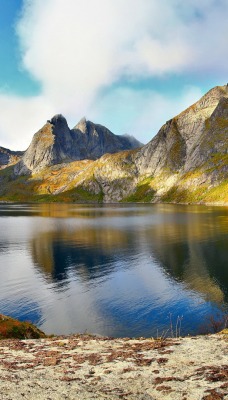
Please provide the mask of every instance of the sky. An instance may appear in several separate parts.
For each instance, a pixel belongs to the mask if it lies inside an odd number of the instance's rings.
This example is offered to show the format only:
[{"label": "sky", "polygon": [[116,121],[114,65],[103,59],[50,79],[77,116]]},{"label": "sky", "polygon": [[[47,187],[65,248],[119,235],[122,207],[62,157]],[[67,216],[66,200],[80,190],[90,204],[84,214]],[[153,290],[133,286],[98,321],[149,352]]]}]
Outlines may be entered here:
[{"label": "sky", "polygon": [[33,134],[43,126],[53,115],[61,113],[65,116],[71,129],[83,117],[105,126],[116,134],[131,134],[144,143],[148,143],[165,122],[196,101],[212,87],[226,84],[228,80],[228,23],[228,0],[117,0],[0,0],[0,145],[14,150],[25,150],[31,142]]}]

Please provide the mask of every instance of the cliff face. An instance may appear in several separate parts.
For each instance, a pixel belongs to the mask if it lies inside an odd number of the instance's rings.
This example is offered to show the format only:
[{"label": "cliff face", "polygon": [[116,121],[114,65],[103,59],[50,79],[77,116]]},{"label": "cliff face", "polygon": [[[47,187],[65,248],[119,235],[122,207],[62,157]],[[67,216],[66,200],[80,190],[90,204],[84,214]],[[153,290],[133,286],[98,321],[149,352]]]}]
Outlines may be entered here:
[{"label": "cliff face", "polygon": [[[221,87],[216,87],[211,90],[197,102],[162,126],[156,137],[139,151],[135,160],[140,174],[156,175],[166,169],[174,173],[182,169],[186,171],[190,170],[200,165],[208,159],[208,152],[216,152],[221,148],[220,143],[220,139],[221,128],[224,128],[225,120],[227,123],[227,108],[228,86]],[[223,132],[223,152],[227,150],[227,130]],[[223,127],[216,118],[220,118],[224,120]],[[205,139],[208,144],[208,148],[205,152],[204,145]]]},{"label": "cliff face", "polygon": [[15,166],[15,174],[21,175],[40,170],[47,166],[76,160],[89,159],[95,160],[106,153],[115,153],[122,150],[131,149],[143,145],[135,139],[125,136],[119,136],[115,135],[105,127],[83,119],[70,131],[66,119],[61,115],[56,115],[51,120],[46,123],[42,129],[35,134],[30,145],[19,164]]},{"label": "cliff face", "polygon": [[72,155],[80,157],[77,153],[77,149],[74,149],[70,130],[65,119],[62,115],[56,115],[49,121],[35,134],[29,147],[26,151],[21,161],[15,166],[14,170],[17,175],[21,175],[30,173],[30,171],[37,169],[39,170],[47,166],[71,160],[70,156]]},{"label": "cliff face", "polygon": [[[154,202],[209,203],[228,204],[228,86],[214,87],[197,102],[162,126],[157,135],[144,147],[133,149],[139,143],[128,137],[114,135],[107,128],[82,119],[74,129],[70,130],[65,119],[61,116],[56,116],[43,127],[34,137],[31,144],[20,162],[14,166],[12,173],[12,181],[7,171],[0,173],[1,186],[0,191],[0,199],[21,200],[92,202]],[[17,174],[20,174],[20,185],[17,184]],[[131,150],[123,151],[125,147]],[[25,176],[32,173],[29,178]]]},{"label": "cliff face", "polygon": [[[214,166],[220,167],[222,158],[228,154],[228,96],[220,99],[216,107],[210,116],[205,121],[200,138],[194,144],[191,148],[187,159],[185,163],[185,170],[189,171],[195,168],[199,167],[205,163],[210,163],[212,168]],[[222,167],[222,172],[228,172],[228,163]],[[228,95],[228,89],[227,92]]]}]

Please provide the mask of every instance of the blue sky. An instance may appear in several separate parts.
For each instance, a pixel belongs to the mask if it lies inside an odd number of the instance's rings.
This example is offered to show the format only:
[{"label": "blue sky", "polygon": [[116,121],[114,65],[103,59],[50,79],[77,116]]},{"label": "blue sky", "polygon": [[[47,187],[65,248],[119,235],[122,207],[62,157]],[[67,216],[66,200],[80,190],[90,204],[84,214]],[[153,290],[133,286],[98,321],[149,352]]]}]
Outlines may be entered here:
[{"label": "blue sky", "polygon": [[39,92],[40,85],[31,78],[26,71],[22,69],[21,62],[21,56],[18,37],[16,35],[15,28],[16,22],[20,16],[22,8],[22,0],[14,0],[6,1],[2,0],[3,5],[1,5],[0,22],[0,27],[1,31],[0,42],[1,67],[0,72],[0,83],[1,93],[9,93],[22,95],[24,96],[29,95],[33,95]]},{"label": "blue sky", "polygon": [[228,0],[186,0],[116,0],[7,0],[0,1],[0,145],[14,149],[25,149],[29,144],[34,133],[49,119],[56,113],[63,113],[72,128],[82,116],[105,125],[116,134],[130,133],[145,143],[153,137],[164,122],[194,102],[213,86],[227,84],[228,48],[227,44],[228,30]]}]

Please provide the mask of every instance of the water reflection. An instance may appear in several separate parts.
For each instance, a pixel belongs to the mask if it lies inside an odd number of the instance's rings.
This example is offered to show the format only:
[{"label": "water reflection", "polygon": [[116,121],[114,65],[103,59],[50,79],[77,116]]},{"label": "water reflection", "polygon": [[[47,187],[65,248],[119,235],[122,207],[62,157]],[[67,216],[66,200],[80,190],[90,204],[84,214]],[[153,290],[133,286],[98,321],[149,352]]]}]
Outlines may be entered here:
[{"label": "water reflection", "polygon": [[[67,281],[69,271],[73,272],[75,276],[79,277],[85,281],[98,279],[102,277],[106,278],[118,268],[120,264],[114,262],[118,258],[128,260],[135,256],[134,264],[141,264],[139,256],[142,248],[173,278],[184,283],[189,289],[197,291],[203,294],[207,300],[221,303],[227,300],[227,292],[228,272],[227,263],[228,257],[227,236],[224,232],[227,225],[223,223],[226,218],[220,218],[215,221],[215,216],[207,213],[206,219],[201,217],[206,213],[176,213],[162,215],[159,223],[151,220],[148,227],[148,219],[146,225],[141,226],[126,220],[120,229],[112,228],[110,220],[119,214],[115,210],[92,213],[93,209],[86,211],[85,215],[92,215],[97,220],[97,214],[103,218],[109,217],[104,226],[100,223],[93,228],[90,224],[75,229],[73,224],[66,226],[59,225],[57,230],[41,233],[34,237],[31,244],[31,249],[34,262],[46,276],[55,281]],[[125,217],[128,210],[123,210]],[[173,212],[173,207],[168,206]]]},{"label": "water reflection", "polygon": [[[185,316],[185,325],[186,333],[191,332],[196,333],[202,320],[208,314],[227,308],[228,296],[228,208],[223,208],[163,205],[135,206],[81,206],[52,204],[46,205],[0,205],[0,273],[2,279],[0,285],[0,303],[1,311],[19,317],[25,314],[40,318],[39,325],[48,332],[65,333],[87,329],[92,332],[117,336],[124,335],[134,336],[143,335],[151,335],[154,327],[163,329],[169,312]],[[19,305],[15,315],[15,304]]]},{"label": "water reflection", "polygon": [[182,281],[189,288],[205,295],[205,299],[220,303],[224,301],[225,292],[223,292],[224,279],[227,274],[225,271],[225,266],[222,262],[224,254],[227,256],[227,250],[224,251],[223,254],[219,253],[217,259],[215,254],[211,259],[210,256],[210,247],[217,253],[217,249],[213,242],[208,241],[200,244],[200,245],[187,242],[173,245],[174,246],[167,245],[166,249],[161,249],[160,242],[157,247],[153,245],[153,251],[157,258],[169,274],[176,279]]},{"label": "water reflection", "polygon": [[84,228],[73,230],[62,229],[55,231],[51,231],[39,234],[32,239],[31,246],[31,251],[34,262],[46,276],[55,281],[60,281],[67,280],[68,271],[70,271],[85,281],[92,280],[102,277],[106,277],[114,270],[114,261],[117,257],[121,257],[120,253],[132,243],[123,231],[114,230],[106,228]]},{"label": "water reflection", "polygon": [[190,223],[179,226],[175,224],[169,225],[163,224],[151,229],[146,235],[152,238],[150,245],[150,249],[153,255],[167,272],[174,278],[185,283],[186,287],[199,292],[203,294],[207,300],[214,301],[220,303],[228,300],[228,293],[227,289],[228,281],[228,241],[227,234],[223,234],[218,225],[213,225],[212,220],[209,230],[206,224],[201,223],[201,218],[196,218]]}]

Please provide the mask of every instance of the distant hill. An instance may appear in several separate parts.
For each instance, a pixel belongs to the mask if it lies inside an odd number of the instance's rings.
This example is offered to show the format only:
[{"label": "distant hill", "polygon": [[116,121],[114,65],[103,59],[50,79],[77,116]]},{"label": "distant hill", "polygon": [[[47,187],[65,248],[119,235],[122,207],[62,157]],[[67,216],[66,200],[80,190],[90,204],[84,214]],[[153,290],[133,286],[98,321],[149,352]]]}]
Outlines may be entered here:
[{"label": "distant hill", "polygon": [[139,147],[140,143],[131,138],[114,135],[106,128],[83,119],[74,129],[70,130],[65,119],[61,115],[56,116],[50,121],[35,135],[31,144],[19,162],[0,171],[0,200],[27,201],[64,201],[81,203],[86,202],[159,202],[192,203],[228,204],[228,85],[213,88],[197,102],[163,125],[156,136],[146,145]]}]

